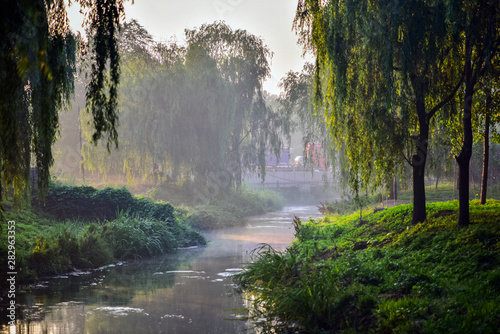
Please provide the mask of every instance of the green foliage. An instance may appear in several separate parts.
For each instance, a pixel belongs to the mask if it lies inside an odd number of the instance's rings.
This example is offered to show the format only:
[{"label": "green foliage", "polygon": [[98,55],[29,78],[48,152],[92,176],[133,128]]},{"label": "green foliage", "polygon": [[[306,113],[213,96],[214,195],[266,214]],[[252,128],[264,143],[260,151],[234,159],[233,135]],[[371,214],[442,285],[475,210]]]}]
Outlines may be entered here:
[{"label": "green foliage", "polygon": [[81,222],[57,224],[46,230],[36,230],[35,242],[29,242],[23,246],[32,252],[25,254],[27,269],[36,273],[39,277],[69,272],[77,268],[95,268],[117,260],[151,257],[175,251],[178,247],[207,244],[205,238],[182,220],[183,213],[177,213],[178,217],[171,221],[155,219],[153,214],[142,218],[137,214],[118,212],[116,219],[99,224],[94,223],[88,224]]},{"label": "green foliage", "polygon": [[230,154],[225,158],[231,167],[230,172],[238,188],[241,184],[242,163],[245,167],[259,166],[262,172],[265,172],[265,150],[271,145],[277,152],[281,152],[281,141],[278,135],[280,129],[281,121],[265,101],[262,88],[262,81],[271,74],[269,60],[272,54],[261,38],[241,29],[233,30],[223,22],[216,22],[212,24],[204,24],[199,28],[191,30],[186,30],[186,37],[190,45],[199,45],[205,48],[216,62],[219,70],[224,79],[232,83],[235,95],[235,103],[234,118],[228,143]]},{"label": "green foliage", "polygon": [[150,257],[172,251],[178,247],[177,243],[173,234],[170,230],[168,224],[148,219],[145,219],[121,213],[115,220],[106,223],[103,228],[104,237],[110,244],[113,251],[113,256],[118,259]]},{"label": "green foliage", "polygon": [[277,210],[282,207],[282,201],[278,194],[269,191],[263,192],[253,191],[243,188],[241,192],[234,192],[233,195],[220,200],[213,200],[208,204],[198,205],[193,207],[191,217],[193,226],[202,229],[207,229],[220,228],[228,226],[241,225],[246,221],[246,217],[250,215],[254,215]]},{"label": "green foliage", "polygon": [[380,203],[382,199],[382,195],[378,194],[374,196],[369,196],[365,194],[360,196],[357,200],[347,199],[342,199],[327,203],[326,204],[326,209],[328,214],[337,214],[342,215],[349,214],[364,208],[368,206]]},{"label": "green foliage", "polygon": [[[406,160],[413,170],[414,204],[414,222],[418,223],[426,219],[424,177],[428,155],[433,154],[435,158],[428,160],[438,178],[449,156],[449,146],[466,141],[468,155],[472,144],[472,134],[470,130],[470,106],[473,98],[474,86],[483,74],[493,70],[498,53],[494,46],[500,42],[498,12],[493,3],[468,1],[411,1],[411,3],[379,1],[319,1],[299,0],[294,25],[306,50],[312,50],[316,58],[315,79],[315,99],[317,110],[324,114],[332,138],[340,152],[339,164],[348,176],[350,188],[357,194],[359,190],[371,189],[373,185],[387,185]],[[457,127],[443,124],[442,119],[436,121],[438,113],[452,120],[468,120],[468,131],[466,137],[451,135],[457,132]],[[489,91],[494,84],[493,74],[483,84]],[[468,183],[468,176],[463,176],[460,184],[465,188]],[[464,188],[463,204],[467,202],[467,192]],[[465,111],[461,114],[458,104],[463,104]],[[445,128],[451,128],[450,133],[445,133]],[[463,213],[469,211],[464,205]],[[469,164],[468,159],[462,167]]]},{"label": "green foliage", "polygon": [[[339,165],[335,160],[337,152],[340,158],[344,155],[336,149],[341,147],[333,145],[330,135],[330,131],[325,121],[324,114],[318,111],[314,106],[315,71],[316,69],[314,65],[310,63],[306,63],[300,73],[298,72],[289,71],[283,79],[278,84],[282,91],[279,97],[280,107],[285,118],[289,119],[291,133],[301,133],[303,148],[306,148],[309,143],[321,143],[321,154],[330,158],[330,162],[332,166]],[[306,153],[305,162],[306,166],[311,160]],[[340,184],[344,181],[342,177],[340,177]],[[341,172],[338,176],[344,176]]]},{"label": "green foliage", "polygon": [[215,229],[230,226],[241,225],[245,220],[245,219],[241,211],[237,207],[226,202],[219,202],[218,205],[212,205],[208,204],[195,206],[191,211],[190,220],[192,225],[199,229]]},{"label": "green foliage", "polygon": [[[0,52],[1,62],[0,75],[2,86],[0,97],[0,203],[6,190],[12,188],[16,204],[27,204],[31,193],[30,174],[36,172],[37,187],[42,198],[48,189],[50,176],[49,169],[53,163],[52,145],[55,141],[59,126],[59,110],[68,105],[74,90],[76,47],[75,37],[70,32],[65,2],[59,0],[9,1],[4,4],[0,19],[0,33],[4,37],[0,43]],[[93,62],[90,66],[91,79],[88,88],[86,97],[92,112],[92,122],[95,129],[95,140],[99,139],[103,133],[109,135],[110,140],[117,142],[116,131],[116,105],[117,93],[116,89],[119,79],[119,62],[116,44],[118,24],[123,12],[123,0],[109,1],[94,0],[96,1],[77,0],[84,10],[88,11],[85,23],[92,40],[90,54]],[[36,166],[33,172],[29,171],[31,166]]]},{"label": "green foliage", "polygon": [[489,200],[484,207],[477,201],[471,201],[471,225],[466,229],[457,229],[458,201],[428,204],[428,221],[414,226],[411,221],[411,205],[404,205],[378,212],[365,213],[365,220],[361,223],[355,214],[347,216],[328,216],[317,222],[306,222],[299,231],[296,242],[286,251],[281,253],[267,247],[255,251],[254,258],[246,271],[236,276],[236,283],[253,296],[250,317],[274,319],[262,325],[267,328],[284,329],[294,332],[331,333],[340,331],[362,333],[454,332],[473,333],[495,333],[500,315],[499,281],[500,245],[500,201]]},{"label": "green foliage", "polygon": [[118,40],[120,21],[124,16],[124,0],[104,1],[95,0],[91,1],[83,0],[79,2],[84,10],[88,11],[86,15],[91,53],[96,56],[91,58],[90,71],[90,80],[87,86],[86,97],[88,111],[92,114],[94,131],[92,138],[94,144],[105,135],[107,139],[108,151],[111,143],[118,146],[118,134],[117,130],[118,118],[118,86],[120,79],[120,67],[119,44]]},{"label": "green foliage", "polygon": [[42,236],[37,237],[36,245],[33,248],[31,256],[28,256],[27,265],[29,269],[34,271],[37,275],[41,277],[72,271],[76,266],[81,268],[89,264],[82,255],[80,248],[80,242],[78,234],[69,224],[62,224],[49,230]]},{"label": "green foliage", "polygon": [[35,202],[37,207],[42,211],[50,214],[60,220],[70,219],[93,220],[111,220],[115,218],[118,210],[129,211],[143,216],[162,221],[172,221],[174,218],[174,209],[172,205],[168,203],[163,203],[153,202],[144,198],[138,198],[134,196],[124,187],[118,189],[108,188],[101,190],[88,186],[71,186],[52,184],[46,197],[44,202],[40,201]]},{"label": "green foliage", "polygon": [[87,226],[81,239],[80,249],[82,256],[83,267],[97,267],[105,265],[116,259],[113,256],[113,250],[107,239],[103,235],[103,230],[99,225],[92,223]]},{"label": "green foliage", "polygon": [[[172,252],[181,247],[206,244],[206,239],[190,225],[191,221],[189,211],[174,208],[168,203],[159,203],[132,196],[126,188],[100,190],[90,187],[79,187],[52,185],[47,198],[48,206],[36,205],[28,210],[8,210],[2,216],[0,235],[0,255],[7,257],[7,221],[16,221],[16,268],[19,273],[18,278],[20,282],[28,282],[40,277],[71,272],[76,269],[95,268],[117,260],[149,257]],[[71,217],[72,221],[63,221]]]},{"label": "green foliage", "polygon": [[[221,179],[225,189],[241,183],[241,164],[248,168],[265,167],[265,150],[270,147],[281,152],[281,133],[287,120],[271,107],[262,91],[262,83],[270,70],[268,60],[272,55],[261,39],[243,30],[233,30],[224,23],[205,24],[198,28],[186,31],[187,46],[183,48],[174,43],[156,43],[143,27],[134,21],[123,25],[120,41],[124,69],[120,86],[120,127],[118,134],[121,139],[121,149],[108,155],[105,145],[91,146],[91,127],[84,125],[82,154],[86,168],[105,177],[117,175],[126,176],[128,182],[135,180],[167,181],[175,183],[192,182],[208,185],[215,179]],[[84,124],[89,123],[88,114],[81,118]]]},{"label": "green foliage", "polygon": [[241,210],[244,216],[261,214],[280,209],[283,205],[283,199],[279,194],[271,190],[254,190],[244,187],[243,187],[236,191],[232,191],[223,195],[221,200],[233,204]]}]

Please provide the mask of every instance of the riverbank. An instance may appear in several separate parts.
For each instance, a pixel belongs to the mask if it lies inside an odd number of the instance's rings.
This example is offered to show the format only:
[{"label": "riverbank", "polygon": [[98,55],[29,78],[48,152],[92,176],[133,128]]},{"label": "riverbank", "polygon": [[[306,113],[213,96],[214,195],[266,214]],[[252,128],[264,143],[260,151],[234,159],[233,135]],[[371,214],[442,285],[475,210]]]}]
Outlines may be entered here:
[{"label": "riverbank", "polygon": [[[178,247],[183,247],[206,244],[206,240],[201,233],[189,225],[189,220],[184,211],[178,210],[168,203],[157,203],[144,198],[135,197],[125,188],[116,189],[108,188],[101,190],[86,186],[78,187],[59,185],[52,185],[44,201],[35,199],[29,208],[15,209],[7,202],[1,219],[0,252],[3,258],[7,258],[7,231],[9,222],[14,222],[15,230],[15,263],[13,272],[17,272],[17,283],[23,284],[35,281],[42,277],[56,275],[73,271],[99,267],[116,261],[150,257],[175,251]],[[0,275],[6,275],[5,270]]]},{"label": "riverbank", "polygon": [[[168,329],[168,333],[186,334],[199,333],[242,333],[255,334],[254,325],[243,320],[239,311],[245,304],[242,296],[232,293],[232,275],[240,271],[244,263],[248,263],[250,251],[263,242],[267,243],[278,249],[286,249],[294,238],[292,222],[294,215],[304,218],[321,216],[315,206],[288,207],[262,215],[248,217],[244,225],[204,231],[204,235],[208,241],[207,246],[183,248],[174,253],[148,259],[130,260],[101,268],[45,279],[16,295],[17,332],[42,333],[46,332],[67,333],[99,332],[114,333],[161,333]],[[0,332],[12,329],[0,326]]]},{"label": "riverbank", "polygon": [[411,222],[411,205],[401,205],[380,211],[364,210],[361,222],[359,212],[343,216],[330,214],[323,219],[296,224],[296,241],[284,253],[265,247],[255,254],[255,259],[245,272],[236,277],[236,281],[251,297],[250,318],[261,319],[258,323],[266,330],[319,333],[496,333],[500,314],[500,201],[489,200],[486,205],[479,205],[478,201],[471,201],[471,226],[465,230],[457,227],[458,201],[428,203],[428,221],[414,226]]},{"label": "riverbank", "polygon": [[[218,228],[224,226],[241,224],[249,213],[274,210],[280,203],[269,194],[264,196],[244,190],[239,196],[232,196],[232,201],[215,200],[190,208],[183,206],[176,207],[166,202],[154,201],[143,196],[134,196],[125,188],[107,188],[100,190],[87,186],[70,186],[53,184],[44,200],[35,198],[30,208],[14,209],[12,203],[4,202],[5,211],[1,215],[0,254],[4,259],[8,259],[8,239],[9,222],[14,222],[15,228],[15,259],[14,271],[18,273],[16,278],[18,284],[25,284],[36,281],[43,277],[58,275],[78,270],[84,270],[123,260],[147,258],[172,252],[179,248],[203,245],[207,242],[200,230]],[[5,281],[7,270],[0,273],[0,280]]]}]

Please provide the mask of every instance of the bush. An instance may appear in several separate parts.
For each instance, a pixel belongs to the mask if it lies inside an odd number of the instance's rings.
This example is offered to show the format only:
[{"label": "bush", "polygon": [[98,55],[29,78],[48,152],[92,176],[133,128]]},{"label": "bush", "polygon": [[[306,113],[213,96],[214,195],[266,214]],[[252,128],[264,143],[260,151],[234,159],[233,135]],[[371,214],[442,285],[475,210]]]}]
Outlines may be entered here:
[{"label": "bush", "polygon": [[330,202],[325,204],[326,213],[332,215],[332,214],[345,215],[350,214],[365,208],[368,206],[376,204],[382,201],[382,194],[376,194],[373,196],[363,195],[359,196],[359,200],[351,199],[342,199],[337,201]]},{"label": "bush", "polygon": [[84,267],[99,267],[108,264],[114,260],[113,253],[112,255],[113,250],[110,244],[106,242],[105,238],[103,238],[103,229],[101,226],[94,224],[89,224],[86,230],[83,235],[81,243],[81,247],[82,261]]},{"label": "bush", "polygon": [[43,203],[38,199],[34,201],[35,207],[42,211],[50,214],[59,220],[75,219],[89,221],[98,221],[111,220],[115,219],[117,211],[128,211],[155,219],[160,220],[174,220],[174,207],[168,203],[156,203],[144,198],[139,198],[134,196],[124,187],[118,189],[112,188],[107,188],[100,190],[87,186],[71,186],[51,184],[49,191]]},{"label": "bush", "polygon": [[124,259],[150,257],[174,251],[179,247],[206,244],[206,239],[198,232],[193,229],[182,221],[175,220],[174,222],[155,220],[149,217],[145,218],[139,216],[121,212],[115,220],[106,222],[102,229],[104,238],[111,246],[113,252],[113,256],[117,259]]},{"label": "bush", "polygon": [[[19,282],[30,282],[41,276],[47,276],[70,272],[76,268],[80,269],[98,267],[119,259],[148,257],[166,253],[181,247],[206,244],[206,239],[190,225],[189,212],[182,209],[177,210],[168,203],[156,203],[144,198],[133,197],[125,188],[100,190],[90,187],[80,187],[52,185],[45,205],[36,202],[33,208],[20,211],[10,210],[2,213],[1,231],[7,228],[7,220],[16,220],[16,260]],[[6,233],[1,233],[0,238],[0,254],[7,255]],[[59,220],[68,217],[82,219],[64,223]],[[127,208],[127,212],[116,209],[120,207]],[[101,220],[104,216],[111,219]]]}]

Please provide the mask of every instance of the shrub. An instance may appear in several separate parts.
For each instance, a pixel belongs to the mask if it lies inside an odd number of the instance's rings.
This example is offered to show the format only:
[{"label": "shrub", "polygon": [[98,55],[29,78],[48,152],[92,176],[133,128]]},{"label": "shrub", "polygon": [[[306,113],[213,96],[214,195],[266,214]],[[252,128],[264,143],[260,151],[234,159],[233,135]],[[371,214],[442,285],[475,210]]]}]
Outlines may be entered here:
[{"label": "shrub", "polygon": [[50,214],[59,220],[74,219],[92,221],[97,221],[112,220],[116,217],[116,213],[121,210],[132,212],[159,220],[174,220],[174,208],[168,203],[156,203],[144,198],[139,198],[134,196],[124,187],[118,189],[112,188],[107,188],[100,190],[87,186],[69,186],[52,184],[46,197],[44,202],[34,201],[35,206],[40,210]]},{"label": "shrub", "polygon": [[105,238],[110,244],[113,251],[113,256],[118,259],[124,259],[150,257],[174,250],[178,245],[167,224],[152,220],[149,218],[139,218],[141,217],[125,214],[120,214],[115,220],[107,222],[103,229]]},{"label": "shrub", "polygon": [[81,247],[82,261],[85,267],[99,267],[109,263],[114,260],[110,244],[106,242],[105,238],[103,238],[104,230],[101,226],[94,224],[89,224],[86,229],[83,235],[81,243]]}]

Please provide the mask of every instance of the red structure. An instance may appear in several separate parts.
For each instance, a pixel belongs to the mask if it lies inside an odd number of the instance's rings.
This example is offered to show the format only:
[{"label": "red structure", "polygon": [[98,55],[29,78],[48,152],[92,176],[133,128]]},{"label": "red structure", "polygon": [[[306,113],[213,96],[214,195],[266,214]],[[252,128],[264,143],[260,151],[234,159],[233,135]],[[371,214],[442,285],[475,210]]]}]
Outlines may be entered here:
[{"label": "red structure", "polygon": [[305,156],[305,162],[306,166],[307,166],[322,170],[327,170],[329,166],[328,160],[323,153],[323,149],[320,143],[314,142],[316,143],[309,143],[306,145]]}]

